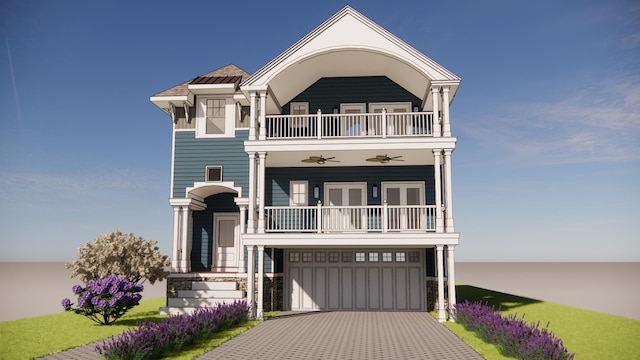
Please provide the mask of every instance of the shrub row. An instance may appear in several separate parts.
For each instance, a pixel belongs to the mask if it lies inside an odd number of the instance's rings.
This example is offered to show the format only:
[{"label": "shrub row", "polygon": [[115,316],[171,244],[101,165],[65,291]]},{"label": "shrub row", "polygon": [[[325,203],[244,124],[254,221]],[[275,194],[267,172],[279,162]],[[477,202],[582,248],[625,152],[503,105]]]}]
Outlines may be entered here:
[{"label": "shrub row", "polygon": [[196,309],[192,314],[170,316],[166,319],[158,323],[148,322],[139,323],[136,329],[123,332],[120,336],[104,340],[101,345],[96,345],[96,351],[106,358],[112,360],[120,360],[157,359],[170,352],[178,352],[185,346],[200,340],[208,339],[213,332],[224,330],[248,319],[248,307],[245,301],[237,301],[231,304],[220,304],[215,307],[205,307]]},{"label": "shrub row", "polygon": [[520,318],[515,314],[504,317],[490,305],[477,302],[466,301],[454,306],[454,315],[459,323],[469,330],[477,332],[486,338],[489,342],[497,344],[501,347],[506,355],[525,360],[572,360],[575,354],[569,353],[561,340],[548,330],[549,322],[545,328],[540,329],[540,322],[528,324],[524,321],[524,315]]}]

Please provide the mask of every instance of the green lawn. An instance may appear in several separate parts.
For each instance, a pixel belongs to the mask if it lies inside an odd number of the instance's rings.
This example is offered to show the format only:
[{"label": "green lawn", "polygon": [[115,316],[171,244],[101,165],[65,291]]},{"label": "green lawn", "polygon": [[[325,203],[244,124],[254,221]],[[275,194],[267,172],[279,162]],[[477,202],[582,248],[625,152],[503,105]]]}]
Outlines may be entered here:
[{"label": "green lawn", "polygon": [[[487,290],[465,285],[457,285],[456,290],[458,303],[466,300],[487,302],[497,308],[499,306],[504,314],[516,313],[521,317],[524,313],[526,322],[540,322],[542,328],[550,321],[549,328],[560,338],[571,353],[576,353],[575,360],[604,359],[614,359],[618,360],[631,359],[640,360],[640,321],[552,303]],[[497,347],[484,341],[474,333],[465,330],[461,325],[454,323],[446,323],[447,327],[471,346],[484,357],[488,359],[509,359],[501,355]]]},{"label": "green lawn", "polygon": [[[464,285],[457,285],[458,300],[481,301],[500,307],[504,313],[512,313],[525,314],[526,322],[541,321],[542,327],[550,320],[550,329],[563,340],[569,351],[576,354],[576,360],[593,359],[640,360],[640,321],[506,294]],[[160,321],[165,317],[158,314],[158,308],[164,305],[165,298],[157,298],[143,301],[120,320],[110,326],[101,326],[82,316],[67,312],[12,321],[0,322],[0,359],[6,360],[32,358],[44,356],[121,334],[125,330],[135,327],[138,321]],[[167,358],[174,359],[192,359],[225,341],[258,324],[259,320],[249,322],[219,333],[209,340]],[[446,326],[487,359],[506,359],[495,346],[486,342],[474,333],[467,331],[459,324],[447,322]]]}]

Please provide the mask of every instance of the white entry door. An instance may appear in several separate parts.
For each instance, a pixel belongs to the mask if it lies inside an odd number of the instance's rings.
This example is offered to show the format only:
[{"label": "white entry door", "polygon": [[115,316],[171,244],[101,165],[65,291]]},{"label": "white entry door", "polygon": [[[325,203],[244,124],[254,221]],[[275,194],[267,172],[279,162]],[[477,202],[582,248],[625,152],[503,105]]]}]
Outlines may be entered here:
[{"label": "white entry door", "polygon": [[236,271],[238,266],[239,251],[238,247],[239,231],[239,215],[235,213],[224,213],[220,214],[214,214],[214,241],[215,245],[214,250],[214,268],[219,271]]},{"label": "white entry door", "polygon": [[323,215],[324,228],[330,231],[361,231],[367,229],[366,214],[366,183],[362,182],[355,182],[351,183],[325,183],[325,207]]},{"label": "white entry door", "polygon": [[345,103],[340,105],[340,113],[349,115],[341,117],[341,136],[356,136],[365,135],[366,131],[366,117],[363,115],[355,115],[358,114],[364,114],[366,111],[366,103]]}]

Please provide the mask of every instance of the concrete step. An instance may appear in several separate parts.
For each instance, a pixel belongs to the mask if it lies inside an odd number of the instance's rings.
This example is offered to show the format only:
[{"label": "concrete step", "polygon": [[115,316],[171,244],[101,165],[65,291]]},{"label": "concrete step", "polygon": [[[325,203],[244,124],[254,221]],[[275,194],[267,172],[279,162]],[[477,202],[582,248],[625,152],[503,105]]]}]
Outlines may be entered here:
[{"label": "concrete step", "polygon": [[234,298],[215,298],[217,299],[209,298],[168,298],[168,307],[194,307],[215,306],[218,304],[225,303],[229,304],[242,299]]},{"label": "concrete step", "polygon": [[237,290],[239,285],[234,281],[215,282],[209,281],[199,281],[197,282],[192,282],[192,290],[221,290],[226,291],[233,290]]},{"label": "concrete step", "polygon": [[240,299],[244,298],[244,291],[238,290],[178,290],[178,297],[183,298],[227,298]]}]

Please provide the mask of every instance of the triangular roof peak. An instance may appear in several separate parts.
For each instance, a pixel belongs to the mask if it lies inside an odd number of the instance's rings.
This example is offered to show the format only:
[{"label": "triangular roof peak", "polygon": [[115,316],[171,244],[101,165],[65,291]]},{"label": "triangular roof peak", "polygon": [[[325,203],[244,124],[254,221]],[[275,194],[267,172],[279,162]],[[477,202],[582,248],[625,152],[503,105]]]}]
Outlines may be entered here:
[{"label": "triangular roof peak", "polygon": [[[459,77],[423,54],[351,7],[346,6],[257,71],[241,85],[243,89],[268,87],[276,98],[272,106],[278,103],[285,104],[301,91],[322,77],[359,76],[386,76],[426,102],[430,92],[428,88],[434,83],[450,84],[452,99],[460,81]],[[270,111],[278,111],[274,107]]]}]

